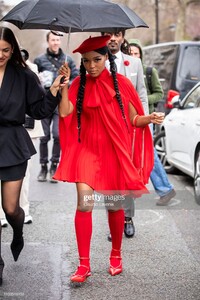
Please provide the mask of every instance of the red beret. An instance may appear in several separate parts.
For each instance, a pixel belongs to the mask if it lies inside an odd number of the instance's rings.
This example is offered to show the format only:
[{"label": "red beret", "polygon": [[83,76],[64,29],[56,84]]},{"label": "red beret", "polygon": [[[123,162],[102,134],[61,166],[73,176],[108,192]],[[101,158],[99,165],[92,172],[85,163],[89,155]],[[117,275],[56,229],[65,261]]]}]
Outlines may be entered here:
[{"label": "red beret", "polygon": [[104,36],[90,37],[83,42],[80,46],[73,51],[73,53],[78,52],[81,54],[99,49],[104,47],[107,46],[107,41],[110,40],[110,36],[106,35]]}]

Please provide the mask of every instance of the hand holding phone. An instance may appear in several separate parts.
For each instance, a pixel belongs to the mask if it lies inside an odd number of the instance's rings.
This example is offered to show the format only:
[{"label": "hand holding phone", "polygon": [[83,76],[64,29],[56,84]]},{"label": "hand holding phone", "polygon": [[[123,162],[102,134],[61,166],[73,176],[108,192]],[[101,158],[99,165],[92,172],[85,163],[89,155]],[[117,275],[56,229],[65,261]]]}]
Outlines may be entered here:
[{"label": "hand holding phone", "polygon": [[60,80],[60,84],[63,84],[65,80],[66,77],[64,76],[62,76]]}]

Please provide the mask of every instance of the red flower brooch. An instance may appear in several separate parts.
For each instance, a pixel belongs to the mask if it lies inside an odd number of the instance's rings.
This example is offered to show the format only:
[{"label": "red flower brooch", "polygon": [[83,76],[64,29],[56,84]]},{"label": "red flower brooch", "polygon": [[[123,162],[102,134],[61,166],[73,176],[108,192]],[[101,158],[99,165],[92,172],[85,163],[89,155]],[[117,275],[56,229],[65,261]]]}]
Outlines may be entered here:
[{"label": "red flower brooch", "polygon": [[131,63],[130,62],[126,60],[125,62],[124,60],[124,65],[127,66]]}]

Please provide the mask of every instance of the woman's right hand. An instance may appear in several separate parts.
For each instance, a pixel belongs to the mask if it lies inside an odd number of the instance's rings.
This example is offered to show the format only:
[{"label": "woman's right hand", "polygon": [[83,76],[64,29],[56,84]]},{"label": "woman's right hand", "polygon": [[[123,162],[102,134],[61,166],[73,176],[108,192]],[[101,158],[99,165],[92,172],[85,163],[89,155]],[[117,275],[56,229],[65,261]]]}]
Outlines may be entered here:
[{"label": "woman's right hand", "polygon": [[154,124],[158,124],[158,125],[162,124],[162,123],[164,120],[165,114],[161,112],[154,112],[149,115],[150,119],[150,122]]}]

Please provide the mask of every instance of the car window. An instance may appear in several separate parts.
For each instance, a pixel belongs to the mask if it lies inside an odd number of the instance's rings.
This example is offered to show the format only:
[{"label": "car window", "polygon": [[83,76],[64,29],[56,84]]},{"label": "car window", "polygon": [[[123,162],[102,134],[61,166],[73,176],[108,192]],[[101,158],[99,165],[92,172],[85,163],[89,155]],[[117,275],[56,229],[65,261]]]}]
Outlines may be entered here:
[{"label": "car window", "polygon": [[184,108],[189,108],[200,107],[200,86],[198,86],[188,97],[184,103]]},{"label": "car window", "polygon": [[180,70],[180,76],[189,80],[200,80],[200,46],[187,46],[184,50],[184,52]]},{"label": "car window", "polygon": [[164,92],[164,97],[166,97],[169,89],[172,73],[173,75],[173,70],[176,59],[177,53],[179,46],[177,45],[170,45],[172,44],[158,47],[154,47],[142,50],[144,51],[144,63],[148,66],[153,66],[157,69],[159,76],[160,81]]}]

